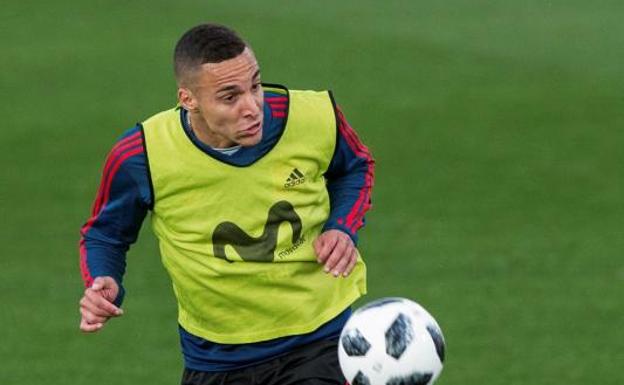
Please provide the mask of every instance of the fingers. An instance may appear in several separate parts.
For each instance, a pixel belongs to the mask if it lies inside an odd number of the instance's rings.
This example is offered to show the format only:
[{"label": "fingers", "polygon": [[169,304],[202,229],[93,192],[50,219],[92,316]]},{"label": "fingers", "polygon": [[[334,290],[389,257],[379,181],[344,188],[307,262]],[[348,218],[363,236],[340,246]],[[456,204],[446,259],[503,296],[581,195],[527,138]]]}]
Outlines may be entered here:
[{"label": "fingers", "polygon": [[358,255],[357,251],[358,250],[354,247],[349,261],[343,273],[343,276],[346,277],[351,273],[357,262]]},{"label": "fingers", "polygon": [[334,247],[326,261],[324,268],[325,272],[330,272],[336,277],[341,274],[343,270],[348,262],[348,260],[346,261],[344,260],[349,258],[351,254],[350,248],[353,247],[349,243],[345,238],[341,237],[337,241]]},{"label": "fingers", "polygon": [[330,256],[335,247],[339,240],[337,236],[328,232],[321,235],[315,242],[315,250],[317,254],[317,259],[319,263],[325,263]]},{"label": "fingers", "polygon": [[320,263],[320,255],[321,247],[323,243],[323,234],[315,239],[313,243],[313,247],[319,261]]},{"label": "fingers", "polygon": [[334,266],[333,272],[334,276],[342,275],[343,277],[347,277],[351,272],[357,262],[357,258],[358,256],[356,247],[351,247],[346,251],[344,255],[335,267]]},{"label": "fingers", "polygon": [[99,331],[103,327],[105,322],[107,321],[109,317],[99,316],[89,311],[85,307],[81,306],[80,311],[81,315],[80,330],[84,332],[90,333]]},{"label": "fingers", "polygon": [[97,277],[93,282],[90,288],[94,291],[99,293],[106,299],[110,302],[114,301],[117,296],[119,292],[119,287],[116,281],[112,277],[106,276],[101,277]]},{"label": "fingers", "polygon": [[340,258],[336,264],[332,269],[332,274],[336,277],[340,276],[347,277],[351,272],[355,266],[357,262],[357,256],[358,258],[357,249],[350,244]]},{"label": "fingers", "polygon": [[95,291],[99,291],[105,288],[106,284],[106,280],[100,277],[97,277],[93,282],[90,288]]},{"label": "fingers", "polygon": [[351,257],[351,253],[345,253],[340,259],[334,267],[332,273],[335,277],[337,277],[343,274],[346,269],[346,268],[350,261]]},{"label": "fingers", "polygon": [[336,277],[341,276],[347,277],[356,265],[358,256],[357,250],[350,237],[342,231],[336,230],[329,230],[322,234],[314,241],[313,246],[316,253],[318,262],[324,264],[324,272],[330,273]]},{"label": "fingers", "polygon": [[109,317],[99,316],[90,312],[87,310],[81,307],[80,312],[82,317],[82,321],[85,321],[86,323],[94,325],[95,324],[102,323],[102,324],[106,322],[107,321]]},{"label": "fingers", "polygon": [[84,293],[84,295],[80,302],[81,307],[85,308],[89,311],[97,315],[110,317],[123,315],[123,311],[108,300],[101,291],[97,291],[92,288],[87,288]]},{"label": "fingers", "polygon": [[82,319],[80,323],[80,330],[87,333],[97,332],[98,331],[103,327],[103,323],[89,324],[86,320]]},{"label": "fingers", "polygon": [[91,287],[86,289],[83,296],[79,302],[81,318],[80,327],[81,331],[89,333],[98,331],[104,326],[105,322],[112,317],[117,317],[123,315],[123,310],[114,305],[108,298],[112,298],[116,295],[117,287],[111,288],[105,280],[96,280]]}]

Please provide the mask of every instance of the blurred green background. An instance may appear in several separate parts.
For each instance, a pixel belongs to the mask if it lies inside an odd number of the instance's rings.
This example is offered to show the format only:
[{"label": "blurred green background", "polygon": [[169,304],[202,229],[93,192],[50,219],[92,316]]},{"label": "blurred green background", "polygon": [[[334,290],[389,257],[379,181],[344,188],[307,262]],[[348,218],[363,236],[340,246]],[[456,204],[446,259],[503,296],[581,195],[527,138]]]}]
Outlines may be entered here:
[{"label": "blurred green background", "polygon": [[134,1],[130,2],[61,0],[48,2],[10,0],[2,6],[0,76],[3,124],[0,133],[0,378],[1,384],[178,384],[182,368],[173,295],[148,225],[128,257],[126,314],[95,336],[78,332],[78,300],[82,292],[77,250],[78,230],[89,215],[104,158],[117,137],[136,122],[176,103],[171,66],[172,47],[183,32],[199,22],[214,21],[234,27],[252,44],[262,67],[264,81],[287,84],[291,88],[332,89],[348,118],[377,159],[374,208],[361,235],[361,248],[369,266],[369,295],[358,304],[383,296],[405,296],[420,302],[438,319],[447,340],[447,363],[438,384],[617,384],[623,384],[624,340],[624,199],[624,3],[620,1],[517,1],[451,0],[440,2],[390,1]]}]

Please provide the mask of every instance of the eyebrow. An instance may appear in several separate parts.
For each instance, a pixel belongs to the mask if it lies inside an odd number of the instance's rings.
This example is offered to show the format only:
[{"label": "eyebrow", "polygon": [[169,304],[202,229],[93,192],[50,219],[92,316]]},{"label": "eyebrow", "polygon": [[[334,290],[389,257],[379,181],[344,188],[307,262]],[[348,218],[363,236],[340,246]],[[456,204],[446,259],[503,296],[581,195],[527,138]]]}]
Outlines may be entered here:
[{"label": "eyebrow", "polygon": [[[219,93],[223,92],[232,91],[238,90],[239,87],[235,85],[230,85],[222,88],[217,91]],[[258,69],[254,74],[252,77],[253,80],[257,79],[260,75],[260,70]]]}]

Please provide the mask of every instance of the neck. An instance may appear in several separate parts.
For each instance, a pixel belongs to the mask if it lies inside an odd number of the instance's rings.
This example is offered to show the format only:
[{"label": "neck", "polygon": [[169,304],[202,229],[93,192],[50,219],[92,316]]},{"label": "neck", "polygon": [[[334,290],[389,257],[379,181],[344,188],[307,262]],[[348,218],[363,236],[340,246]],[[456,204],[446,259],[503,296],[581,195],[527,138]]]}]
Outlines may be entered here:
[{"label": "neck", "polygon": [[228,139],[214,133],[208,126],[200,114],[189,111],[187,111],[187,123],[199,141],[213,148],[226,148],[234,146],[238,144]]}]

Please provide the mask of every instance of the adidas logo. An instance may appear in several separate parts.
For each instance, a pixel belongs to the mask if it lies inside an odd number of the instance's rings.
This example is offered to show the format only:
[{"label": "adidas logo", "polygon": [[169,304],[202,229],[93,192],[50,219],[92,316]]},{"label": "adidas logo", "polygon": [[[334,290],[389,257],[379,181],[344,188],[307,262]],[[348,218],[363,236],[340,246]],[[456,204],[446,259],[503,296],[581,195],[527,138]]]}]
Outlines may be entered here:
[{"label": "adidas logo", "polygon": [[305,181],[305,177],[296,167],[291,173],[286,182],[284,185],[285,188],[291,188],[304,183]]}]

